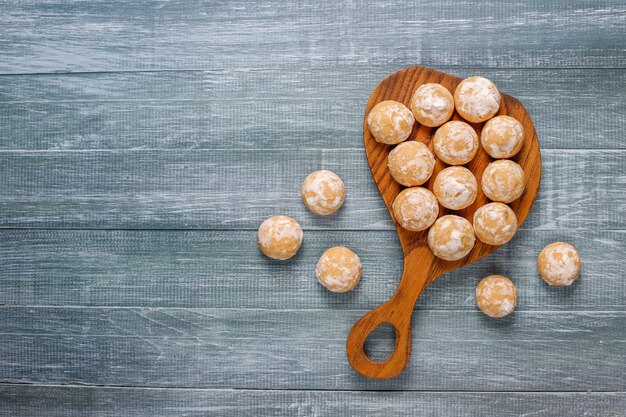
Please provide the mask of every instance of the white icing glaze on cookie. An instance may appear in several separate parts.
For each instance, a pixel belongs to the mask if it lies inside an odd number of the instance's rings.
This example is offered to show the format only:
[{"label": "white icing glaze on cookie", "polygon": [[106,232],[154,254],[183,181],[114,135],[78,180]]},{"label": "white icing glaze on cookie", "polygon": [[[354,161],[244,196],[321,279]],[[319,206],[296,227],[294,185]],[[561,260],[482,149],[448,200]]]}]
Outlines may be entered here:
[{"label": "white icing glaze on cookie", "polygon": [[392,206],[395,218],[402,227],[408,230],[415,231],[419,231],[424,230],[431,226],[438,216],[439,208],[436,198],[432,192],[425,188],[419,187],[414,187],[403,190],[396,198]]},{"label": "white icing glaze on cookie", "polygon": [[428,180],[432,174],[435,164],[435,160],[434,156],[427,146],[421,142],[412,141],[408,141],[398,145],[389,153],[388,160],[388,168],[393,178],[399,183],[406,186],[417,186],[422,184]]},{"label": "white icing glaze on cookie", "polygon": [[455,166],[446,168],[439,172],[434,182],[433,191],[439,202],[443,206],[452,210],[460,210],[469,206],[476,200],[478,186],[476,179],[471,171],[463,167]]},{"label": "white icing glaze on cookie", "polygon": [[449,121],[439,128],[435,133],[433,140],[433,145],[434,151],[439,158],[446,163],[452,165],[462,165],[472,160],[475,156],[478,150],[479,145],[478,136],[473,128],[467,123],[460,121]]},{"label": "white icing glaze on cookie", "polygon": [[319,283],[332,292],[341,293],[351,290],[357,285],[361,277],[362,271],[362,265],[358,256],[352,251],[347,248],[340,246],[336,246],[328,249],[323,253],[318,262],[315,269],[317,278]]},{"label": "white icing glaze on cookie", "polygon": [[472,76],[462,81],[457,87],[454,94],[455,105],[458,113],[465,119],[473,123],[477,123],[482,122],[491,118],[499,111],[501,96],[497,88],[494,83],[484,77]]},{"label": "white icing glaze on cookie", "polygon": [[494,117],[486,123],[481,133],[481,142],[483,147],[488,154],[494,158],[510,158],[519,152],[524,144],[525,136],[523,127],[521,123],[512,117],[504,115]]},{"label": "white icing glaze on cookie", "polygon": [[388,144],[397,144],[406,140],[410,135],[415,121],[413,115],[409,109],[401,103],[393,100],[387,100],[377,104],[370,112],[367,119],[368,128],[377,142]]},{"label": "white icing glaze on cookie", "polygon": [[454,100],[452,95],[446,88],[439,84],[433,83],[428,83],[420,86],[414,93],[411,99],[411,110],[417,122],[428,127],[437,127],[449,120],[453,113],[454,109]]},{"label": "white icing glaze on cookie", "polygon": [[475,242],[475,236],[472,226],[469,221],[460,216],[452,215],[446,215],[436,220],[430,229],[428,235],[428,244],[434,255],[443,260],[452,261],[461,259],[468,255],[474,246]]},{"label": "white icing glaze on cookie", "polygon": [[478,238],[483,242],[490,245],[502,245],[508,242],[514,235],[517,229],[517,219],[515,214],[511,208],[504,204],[495,202],[487,204],[477,209],[473,217],[473,227]]},{"label": "white icing glaze on cookie", "polygon": [[301,196],[304,203],[313,213],[320,215],[328,215],[337,211],[343,204],[346,193],[345,186],[341,178],[331,171],[325,170],[320,170],[312,173],[305,179],[301,186]]},{"label": "white icing glaze on cookie", "polygon": [[541,276],[548,284],[558,286],[569,286],[576,280],[580,273],[582,264],[579,253],[572,245],[562,242],[556,242],[546,246],[541,252],[538,258],[538,269]]}]

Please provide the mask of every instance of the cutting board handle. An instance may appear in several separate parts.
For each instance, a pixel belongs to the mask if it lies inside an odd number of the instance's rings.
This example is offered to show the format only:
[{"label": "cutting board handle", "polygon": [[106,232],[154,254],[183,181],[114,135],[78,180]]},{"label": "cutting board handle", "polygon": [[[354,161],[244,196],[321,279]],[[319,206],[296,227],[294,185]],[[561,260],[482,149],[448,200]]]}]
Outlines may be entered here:
[{"label": "cutting board handle", "polygon": [[[418,262],[410,262],[417,257],[409,256],[405,258],[403,275],[397,290],[389,300],[366,314],[355,323],[348,336],[346,350],[349,361],[354,369],[362,375],[369,378],[378,379],[392,378],[401,373],[410,359],[412,343],[411,330],[412,313],[417,299],[432,279],[429,279],[429,270],[418,270]],[[374,361],[367,356],[364,350],[365,340],[376,328],[384,324],[389,324],[395,329],[395,347],[391,355],[385,361]]]}]

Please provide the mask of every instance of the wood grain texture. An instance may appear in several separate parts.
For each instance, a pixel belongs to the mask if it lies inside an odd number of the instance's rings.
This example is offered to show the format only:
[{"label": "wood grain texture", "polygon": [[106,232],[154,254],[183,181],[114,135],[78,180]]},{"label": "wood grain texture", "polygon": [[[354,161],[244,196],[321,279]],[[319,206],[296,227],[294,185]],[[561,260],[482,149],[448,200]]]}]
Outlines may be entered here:
[{"label": "wood grain texture", "polygon": [[[626,7],[621,0],[442,1],[255,1],[23,1],[0,2],[0,228],[54,228],[55,230],[0,230],[0,305],[0,374],[0,416],[335,415],[599,416],[622,417],[624,408],[624,286],[626,150],[623,139],[626,51]],[[400,276],[401,250],[362,156],[361,118],[369,92],[384,76],[409,65],[433,66],[460,76],[483,74],[524,103],[535,122],[544,157],[544,180],[535,211],[511,244],[483,260],[432,284],[416,306],[427,320],[416,323],[416,332],[426,332],[419,347],[427,359],[392,384],[369,385],[349,368],[342,349],[348,329],[358,316],[390,297]],[[315,281],[312,268],[323,249],[336,244],[351,245],[361,256],[367,274],[355,291],[342,297],[327,293]],[[335,218],[319,219],[304,210],[295,192],[306,174],[322,166],[338,171],[348,184],[348,204]],[[299,256],[286,264],[268,261],[255,249],[255,230],[264,217],[279,212],[295,216],[305,227],[305,243]],[[533,262],[542,246],[555,240],[569,241],[582,250],[585,274],[575,286],[557,291],[538,280]],[[488,321],[475,311],[471,292],[482,275],[495,272],[511,276],[520,289],[520,306],[510,323]],[[129,383],[146,389],[49,385],[55,383]],[[375,353],[389,352],[388,332],[374,335],[368,349]],[[339,387],[412,391],[329,391]],[[618,392],[556,392],[588,389]],[[414,391],[437,386],[447,391]],[[35,384],[10,384],[11,379]],[[458,340],[467,332],[470,343]]]},{"label": "wood grain texture", "polygon": [[[0,152],[0,227],[199,229],[256,229],[264,218],[280,213],[294,217],[307,229],[353,229],[394,230],[389,215],[375,187],[362,150],[322,150],[304,148],[278,152],[265,149],[217,151],[202,150],[174,151],[112,151]],[[626,151],[566,150],[548,150],[543,152],[543,173],[541,189],[532,214],[524,224],[524,228],[558,229],[573,228],[604,229],[624,229],[626,222],[626,194],[622,191],[626,176]],[[344,179],[347,189],[346,203],[339,213],[322,218],[313,215],[302,205],[298,191],[302,181],[310,172],[321,168],[330,169]]]},{"label": "wood grain texture", "polygon": [[3,2],[0,10],[3,20],[0,30],[0,73],[76,71],[109,71],[151,69],[223,69],[294,66],[299,67],[346,67],[356,63],[375,64],[392,61],[398,68],[419,64],[428,66],[455,65],[465,66],[470,62],[482,67],[626,67],[624,28],[626,17],[626,8],[621,0],[584,1],[531,0],[522,2],[499,0],[489,2],[444,0],[439,2],[370,1],[365,3],[348,0],[325,2],[311,0],[295,3],[272,0],[250,2],[240,1],[112,1],[99,0],[68,3],[63,1],[35,1]]},{"label": "wood grain texture", "polygon": [[[21,150],[149,149],[231,149],[244,148],[297,149],[301,148],[330,149],[344,148],[361,149],[362,116],[368,96],[379,81],[399,68],[392,64],[366,66],[360,65],[319,69],[293,68],[180,72],[174,71],[3,76],[0,83],[0,149]],[[447,71],[462,78],[479,73],[493,80],[502,91],[519,99],[531,114],[543,149],[626,149],[622,129],[626,122],[626,70],[568,70],[455,68]]]},{"label": "wood grain texture", "polygon": [[[48,327],[57,329],[74,319],[75,325],[59,333],[28,334],[3,332],[0,338],[0,381],[4,383],[71,384],[168,387],[284,389],[355,389],[378,390],[396,389],[440,391],[626,391],[626,375],[619,365],[626,360],[626,313],[577,312],[517,313],[507,319],[497,321],[487,319],[479,312],[432,312],[416,316],[413,325],[415,359],[399,377],[389,380],[369,380],[355,373],[345,358],[345,338],[352,324],[364,311],[334,311],[330,309],[303,311],[247,310],[227,309],[207,310],[117,309],[61,309],[48,317]],[[37,321],[50,310],[0,309],[11,321],[22,315],[28,332],[28,321]],[[373,335],[368,351],[374,356],[388,351],[388,334]]]},{"label": "wood grain texture", "polygon": [[422,416],[436,417],[441,416],[476,417],[496,415],[500,417],[518,417],[525,414],[539,417],[578,416],[620,417],[626,405],[626,393],[516,393],[421,392],[313,391],[292,391],[152,389],[118,388],[70,386],[50,386],[0,385],[0,415],[9,417],[118,417],[122,410],[127,417],[151,416],[155,417],[174,416],[198,417],[210,415],[219,415],[225,417],[270,415],[278,417],[305,417],[321,415],[346,416],[413,416],[417,413]]},{"label": "wood grain texture", "polygon": [[[206,342],[240,338],[261,344],[263,340],[253,341],[260,332],[266,331],[269,336],[267,342],[289,338],[289,330],[299,322],[307,323],[308,329],[303,331],[307,338],[317,336],[325,340],[342,341],[341,329],[323,324],[335,320],[343,327],[351,318],[363,313],[364,309],[341,311],[326,309],[307,310],[303,309],[256,309],[226,308],[102,307],[18,307],[6,306],[0,309],[0,317],[8,323],[0,329],[1,336],[76,337],[95,337],[162,339],[168,338],[179,339],[196,338]],[[621,341],[626,340],[626,331],[615,333],[613,329],[621,327],[626,323],[626,311],[530,311],[518,310],[511,316],[502,320],[491,320],[483,316],[473,305],[470,310],[456,310],[452,311],[432,310],[421,311],[414,325],[417,340],[444,341],[481,341],[499,338],[503,341],[535,341],[540,342],[607,341],[614,336]],[[385,331],[372,334],[372,348],[384,349]],[[253,318],[251,323],[245,323],[246,316]],[[321,323],[314,324],[318,317]],[[285,321],[285,316],[293,316]]]},{"label": "wood grain texture", "polygon": [[[392,295],[402,273],[402,253],[396,235],[390,231],[306,231],[303,247],[296,257],[288,262],[268,261],[257,248],[255,231],[45,231],[18,231],[0,231],[0,304],[28,306],[103,306],[215,308],[318,309],[338,310],[374,308]],[[621,255],[626,252],[626,231],[556,230],[518,231],[512,242],[486,258],[461,270],[451,272],[430,286],[417,303],[418,310],[474,310],[473,291],[480,278],[494,273],[512,277],[519,289],[518,311],[626,311],[626,283]],[[364,267],[364,276],[357,288],[346,294],[332,294],[317,284],[314,271],[315,264],[326,247],[344,245],[358,252]],[[560,240],[576,245],[584,260],[582,276],[573,287],[555,289],[545,284],[536,273],[536,259],[541,249],[548,243]],[[0,320],[0,329],[11,324]]]}]

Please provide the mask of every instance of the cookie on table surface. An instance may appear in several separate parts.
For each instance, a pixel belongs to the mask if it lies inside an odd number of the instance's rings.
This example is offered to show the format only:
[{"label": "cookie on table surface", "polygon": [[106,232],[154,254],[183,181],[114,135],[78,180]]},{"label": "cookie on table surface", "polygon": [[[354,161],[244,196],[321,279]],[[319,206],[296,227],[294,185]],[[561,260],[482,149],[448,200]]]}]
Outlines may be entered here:
[{"label": "cookie on table surface", "polygon": [[316,266],[316,275],[319,283],[332,292],[339,293],[346,292],[354,288],[358,283],[362,274],[362,265],[357,254],[347,248],[341,246],[337,246],[327,249],[321,256]]},{"label": "cookie on table surface", "polygon": [[298,251],[301,245],[303,238],[303,232],[301,226],[297,221],[290,217],[282,215],[278,215],[266,219],[260,226],[258,230],[258,245],[261,251],[267,256],[274,259],[285,260],[294,256]]},{"label": "cookie on table surface", "polygon": [[320,215],[328,215],[333,213],[340,209],[345,199],[346,193],[345,185],[339,176],[331,171],[325,170],[318,170],[308,175],[301,186],[301,195],[303,203],[314,213]]},{"label": "cookie on table surface", "polygon": [[569,286],[577,279],[580,273],[582,265],[581,259],[579,254],[575,247],[564,242],[556,242],[546,246],[541,252],[538,258],[538,270],[541,276],[548,284],[556,286]]},{"label": "cookie on table surface", "polygon": [[501,318],[510,314],[514,311],[517,303],[517,289],[514,283],[509,279],[503,276],[497,275],[492,275],[483,279],[477,286],[475,292],[475,300],[477,305],[482,312],[490,317]]}]

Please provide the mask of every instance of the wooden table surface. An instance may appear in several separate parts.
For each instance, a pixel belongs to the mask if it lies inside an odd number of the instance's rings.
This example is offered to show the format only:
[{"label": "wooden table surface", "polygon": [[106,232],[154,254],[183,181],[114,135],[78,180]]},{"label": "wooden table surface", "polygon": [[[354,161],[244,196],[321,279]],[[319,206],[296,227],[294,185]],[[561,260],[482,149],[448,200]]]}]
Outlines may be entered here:
[{"label": "wooden table surface", "polygon": [[[23,1],[0,3],[0,416],[499,416],[626,416],[626,389],[626,2],[622,0],[426,1],[226,1]],[[385,75],[411,65],[425,65],[460,76],[481,74],[524,103],[534,121],[542,148],[543,178],[535,208],[514,240],[482,261],[438,280],[419,300],[414,315],[414,355],[406,371],[395,380],[366,380],[352,370],[345,356],[346,335],[357,318],[390,297],[401,275],[402,255],[393,226],[369,172],[362,143],[362,116],[370,92]],[[314,266],[323,249],[340,243],[358,252],[365,268],[362,283],[349,294],[330,294],[315,281]],[[296,258],[283,263],[267,260],[256,248],[256,228],[265,217],[279,213],[294,216],[305,228],[305,243]],[[349,193],[343,209],[335,216],[320,218],[308,213],[299,200],[299,184],[311,170],[329,168],[343,177]],[[568,241],[579,248],[584,264],[582,277],[570,288],[550,288],[536,275],[536,258],[543,245],[558,240]],[[494,272],[513,278],[521,296],[513,317],[491,320],[476,310],[472,296],[477,281]],[[390,333],[373,335],[369,348],[374,357],[390,351]]]}]

